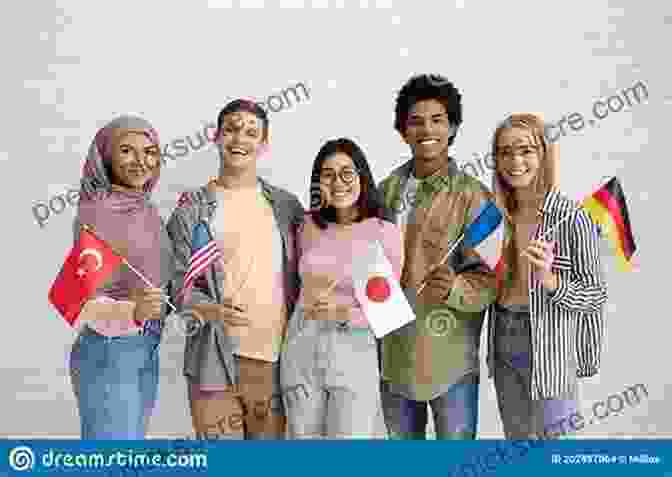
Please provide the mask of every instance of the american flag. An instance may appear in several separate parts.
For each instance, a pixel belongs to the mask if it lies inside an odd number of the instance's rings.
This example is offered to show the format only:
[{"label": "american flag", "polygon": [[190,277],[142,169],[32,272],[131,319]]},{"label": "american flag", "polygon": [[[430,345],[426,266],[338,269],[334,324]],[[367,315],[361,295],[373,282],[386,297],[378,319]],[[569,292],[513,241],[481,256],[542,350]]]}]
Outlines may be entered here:
[{"label": "american flag", "polygon": [[192,246],[191,257],[189,263],[189,267],[185,276],[182,288],[178,293],[179,298],[183,298],[184,294],[193,284],[196,278],[200,275],[216,260],[221,257],[221,253],[217,247],[216,242],[213,240],[205,223],[199,222],[194,226],[192,234]]}]

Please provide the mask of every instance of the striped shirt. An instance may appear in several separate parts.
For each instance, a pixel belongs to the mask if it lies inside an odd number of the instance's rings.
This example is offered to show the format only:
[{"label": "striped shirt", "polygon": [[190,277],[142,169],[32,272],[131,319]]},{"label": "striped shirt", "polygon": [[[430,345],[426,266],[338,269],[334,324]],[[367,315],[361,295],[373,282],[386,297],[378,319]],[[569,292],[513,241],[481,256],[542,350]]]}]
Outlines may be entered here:
[{"label": "striped shirt", "polygon": [[[529,296],[532,354],[531,398],[535,400],[553,398],[569,392],[576,377],[570,375],[572,369],[569,365],[573,353],[578,361],[577,376],[583,377],[596,375],[599,369],[603,328],[603,310],[607,297],[607,289],[600,263],[598,230],[585,211],[576,203],[555,190],[548,193],[539,212],[540,222],[532,240],[542,239],[544,232],[554,230],[543,239],[556,241],[555,257],[552,267],[558,278],[558,289],[553,292],[547,291],[533,276],[533,270],[529,272]],[[491,377],[494,369],[494,320],[489,318],[488,331],[488,364]],[[513,278],[510,269],[504,279],[508,286]],[[494,316],[492,308],[488,316]]]}]

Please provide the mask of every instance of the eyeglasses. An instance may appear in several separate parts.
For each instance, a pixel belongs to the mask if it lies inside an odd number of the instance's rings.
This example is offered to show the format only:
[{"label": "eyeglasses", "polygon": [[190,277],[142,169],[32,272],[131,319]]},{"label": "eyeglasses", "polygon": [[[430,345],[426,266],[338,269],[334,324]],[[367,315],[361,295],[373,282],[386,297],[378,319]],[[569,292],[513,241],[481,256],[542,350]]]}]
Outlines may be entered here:
[{"label": "eyeglasses", "polygon": [[335,180],[338,175],[344,184],[349,184],[353,183],[356,178],[359,174],[358,170],[348,167],[344,167],[346,168],[341,169],[338,173],[332,169],[325,169],[321,171],[319,178],[320,182],[327,185],[331,185]]},{"label": "eyeglasses", "polygon": [[528,157],[537,153],[538,149],[536,146],[528,145],[511,148],[513,147],[497,148],[496,150],[496,154],[501,157],[509,159],[517,156]]}]

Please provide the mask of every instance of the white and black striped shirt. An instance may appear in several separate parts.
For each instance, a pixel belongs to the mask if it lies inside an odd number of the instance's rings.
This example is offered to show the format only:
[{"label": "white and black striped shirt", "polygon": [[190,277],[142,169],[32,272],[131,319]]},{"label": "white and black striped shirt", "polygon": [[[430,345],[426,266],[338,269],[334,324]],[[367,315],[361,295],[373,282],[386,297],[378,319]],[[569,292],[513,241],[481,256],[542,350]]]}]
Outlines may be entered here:
[{"label": "white and black striped shirt", "polygon": [[[545,232],[555,229],[544,239],[556,241],[556,255],[552,266],[558,277],[558,289],[554,292],[546,291],[539,281],[533,279],[531,270],[529,295],[532,354],[531,398],[535,400],[553,398],[570,392],[576,377],[570,375],[574,370],[569,364],[574,353],[578,366],[576,373],[579,377],[593,376],[599,371],[603,328],[603,310],[608,295],[600,263],[598,230],[584,209],[555,190],[548,193],[539,212],[541,220],[533,239],[540,239]],[[494,330],[493,309],[489,314],[489,350],[488,363],[491,376],[494,368]]]}]

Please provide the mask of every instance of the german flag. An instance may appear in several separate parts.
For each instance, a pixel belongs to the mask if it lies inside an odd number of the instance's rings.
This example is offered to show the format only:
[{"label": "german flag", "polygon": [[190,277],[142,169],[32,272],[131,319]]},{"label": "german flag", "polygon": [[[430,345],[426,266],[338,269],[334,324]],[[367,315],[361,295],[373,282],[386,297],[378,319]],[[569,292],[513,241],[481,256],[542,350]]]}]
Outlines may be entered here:
[{"label": "german flag", "polygon": [[629,271],[633,270],[632,256],[635,254],[636,248],[630,222],[624,193],[618,179],[614,177],[602,186],[589,197],[582,202],[583,207],[595,222],[601,226],[614,246],[622,270]]}]

